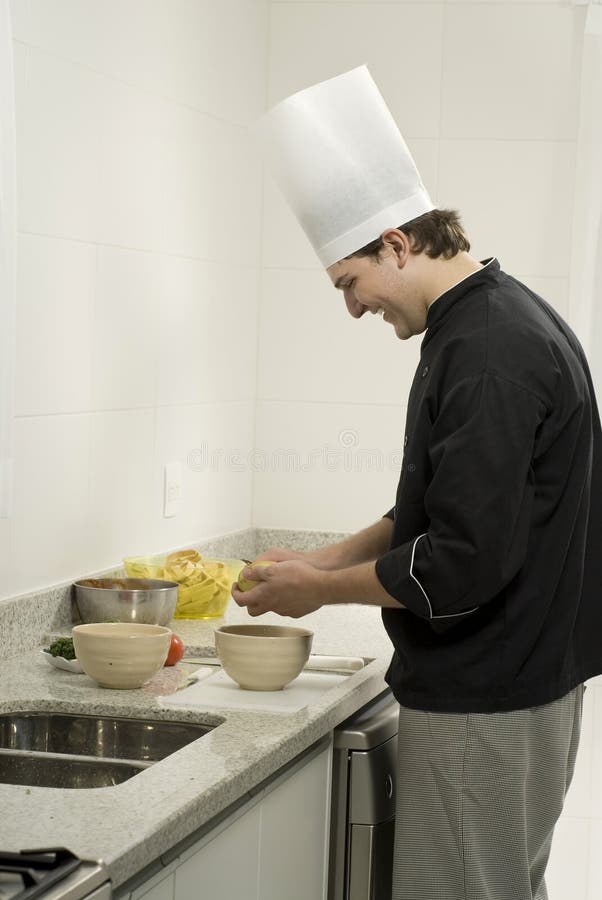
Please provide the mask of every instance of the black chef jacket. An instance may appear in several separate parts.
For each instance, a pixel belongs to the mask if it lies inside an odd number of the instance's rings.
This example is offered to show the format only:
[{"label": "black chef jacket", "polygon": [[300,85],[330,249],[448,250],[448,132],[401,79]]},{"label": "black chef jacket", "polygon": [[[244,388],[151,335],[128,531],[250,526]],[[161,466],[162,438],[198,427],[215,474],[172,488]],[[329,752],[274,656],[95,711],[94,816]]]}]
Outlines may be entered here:
[{"label": "black chef jacket", "polygon": [[456,712],[490,712],[524,708],[551,702],[602,670],[602,454],[600,421],[588,366],[576,336],[550,305],[524,285],[503,272],[495,258],[443,294],[429,307],[420,360],[409,395],[402,467],[397,493],[390,550],[376,561],[376,574],[385,589],[406,608],[383,609],[383,621],[396,651],[386,677],[399,703],[412,708]]}]

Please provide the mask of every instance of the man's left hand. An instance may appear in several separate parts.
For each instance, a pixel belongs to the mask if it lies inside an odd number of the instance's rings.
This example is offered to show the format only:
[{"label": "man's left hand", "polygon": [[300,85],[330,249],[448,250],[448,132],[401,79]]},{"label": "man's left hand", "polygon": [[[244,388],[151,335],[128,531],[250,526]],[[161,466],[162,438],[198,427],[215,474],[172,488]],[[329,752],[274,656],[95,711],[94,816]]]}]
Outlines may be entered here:
[{"label": "man's left hand", "polygon": [[232,587],[232,597],[239,606],[246,607],[250,616],[259,616],[266,612],[271,611],[283,616],[298,618],[316,610],[328,602],[328,572],[317,569],[309,563],[299,560],[287,560],[268,566],[245,567],[242,574],[247,580],[257,580],[257,586],[247,591],[241,591],[235,582]]}]

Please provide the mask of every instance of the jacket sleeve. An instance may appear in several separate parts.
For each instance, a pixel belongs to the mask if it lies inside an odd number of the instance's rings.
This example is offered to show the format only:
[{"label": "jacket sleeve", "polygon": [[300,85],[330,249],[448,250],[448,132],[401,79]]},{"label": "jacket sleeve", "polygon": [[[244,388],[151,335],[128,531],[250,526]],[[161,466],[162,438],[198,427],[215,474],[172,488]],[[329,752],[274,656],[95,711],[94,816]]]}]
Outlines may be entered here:
[{"label": "jacket sleeve", "polygon": [[394,507],[390,509],[390,510],[383,514],[382,518],[388,518],[393,521],[394,521],[395,515],[395,507]]},{"label": "jacket sleeve", "polygon": [[[386,591],[417,616],[430,620],[434,630],[441,631],[465,619],[497,595],[521,568],[526,554],[534,489],[532,460],[537,428],[545,416],[544,404],[535,394],[493,373],[486,372],[460,383],[445,396],[431,428],[427,458],[432,473],[421,473],[429,483],[423,500],[429,529],[386,553],[376,561],[376,574]],[[403,479],[415,477],[404,461]]]}]

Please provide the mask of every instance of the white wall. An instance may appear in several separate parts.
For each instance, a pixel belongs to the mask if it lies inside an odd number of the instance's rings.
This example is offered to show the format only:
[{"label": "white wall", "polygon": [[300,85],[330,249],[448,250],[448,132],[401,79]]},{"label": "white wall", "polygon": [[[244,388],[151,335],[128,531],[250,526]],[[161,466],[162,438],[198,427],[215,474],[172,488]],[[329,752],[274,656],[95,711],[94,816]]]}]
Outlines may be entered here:
[{"label": "white wall", "polygon": [[[503,267],[544,295],[565,316],[567,310],[582,33],[585,10],[568,0],[444,2],[284,2],[272,0],[268,91],[270,104],[296,90],[366,62],[411,148],[430,194],[439,205],[459,208],[479,259],[495,254]],[[399,461],[392,465],[404,431],[405,401],[419,351],[420,338],[401,345],[380,318],[352,320],[274,186],[266,181],[256,445],[265,455],[267,469],[256,477],[254,512],[256,525],[345,531],[364,526],[393,504]],[[583,732],[575,779],[556,833],[548,878],[550,900],[598,900],[602,894],[602,678],[586,692]],[[380,451],[371,468],[356,453],[361,449]],[[279,448],[289,448],[289,473],[279,457],[269,458]],[[339,453],[327,463],[324,445]]]},{"label": "white wall", "polygon": [[[17,89],[19,245],[14,517],[0,529],[0,596],[4,597],[117,564],[123,555],[169,548],[251,525],[252,472],[192,469],[185,462],[190,450],[204,446],[250,449],[253,437],[260,257],[261,168],[246,151],[245,125],[265,109],[268,3],[245,0],[12,0]],[[162,518],[162,464],[176,460],[184,462],[184,507],[177,518]]]}]

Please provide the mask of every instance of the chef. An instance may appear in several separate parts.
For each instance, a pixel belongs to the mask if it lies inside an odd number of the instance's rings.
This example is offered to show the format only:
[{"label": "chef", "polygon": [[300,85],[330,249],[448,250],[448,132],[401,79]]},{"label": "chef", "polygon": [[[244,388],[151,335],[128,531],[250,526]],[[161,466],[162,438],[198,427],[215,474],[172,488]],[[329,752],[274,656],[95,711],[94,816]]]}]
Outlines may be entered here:
[{"label": "chef", "polygon": [[262,117],[255,130],[269,167],[354,319],[377,311],[402,341],[423,333],[420,361],[408,397],[402,466],[394,507],[372,525],[342,542],[308,553],[273,547],[260,556],[277,564],[244,570],[259,585],[245,594],[233,588],[234,599],[254,617],[268,611],[298,618],[326,604],[364,603],[379,606],[394,649],[387,680],[400,705],[399,767],[393,883],[394,900],[546,900],[544,876],[553,834],[572,775],[580,731],[584,681],[602,672],[602,555],[597,544],[602,530],[602,467],[600,422],[587,361],[574,334],[547,302],[501,269],[498,259],[476,260],[456,211],[435,209],[393,119],[366,67],[361,67],[290,96]]}]

